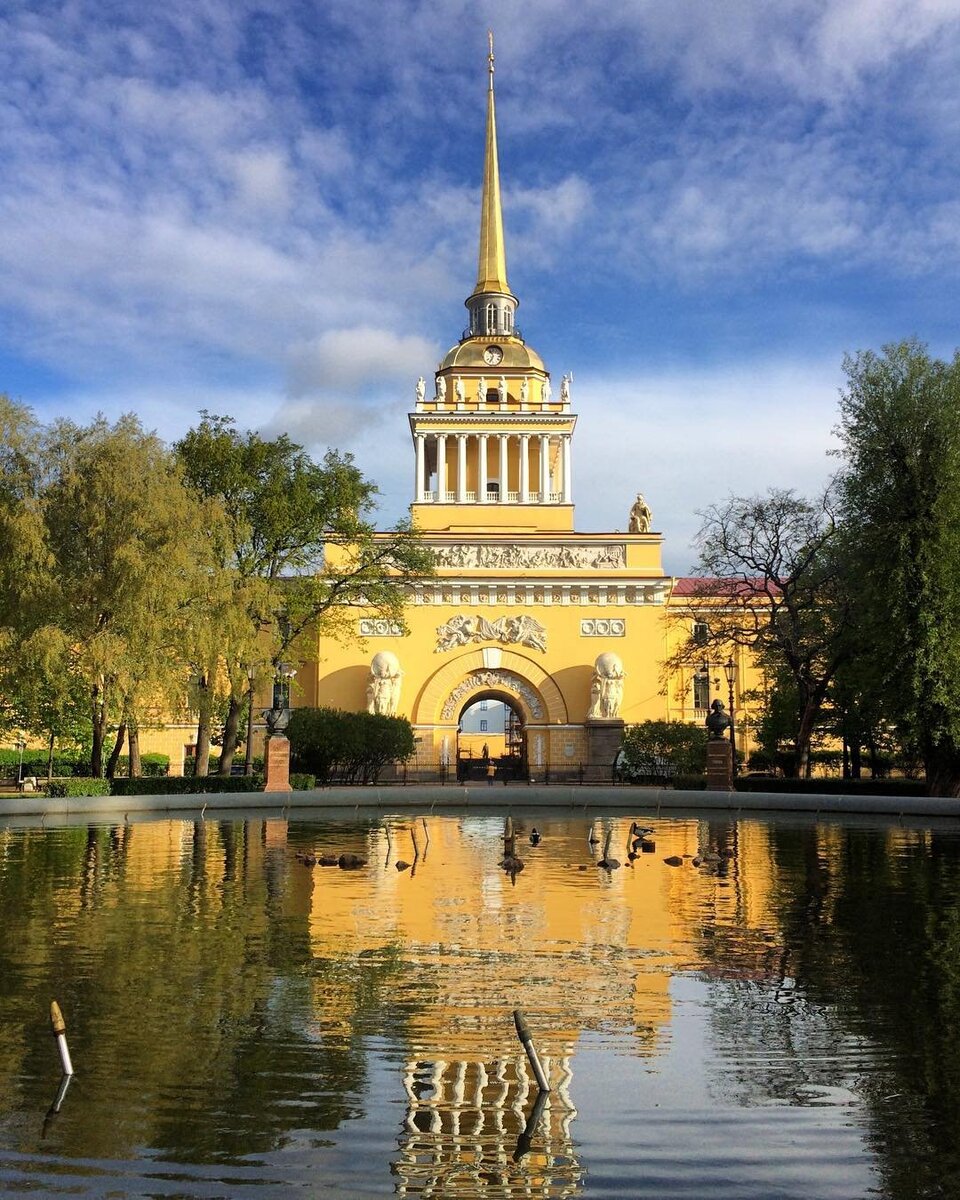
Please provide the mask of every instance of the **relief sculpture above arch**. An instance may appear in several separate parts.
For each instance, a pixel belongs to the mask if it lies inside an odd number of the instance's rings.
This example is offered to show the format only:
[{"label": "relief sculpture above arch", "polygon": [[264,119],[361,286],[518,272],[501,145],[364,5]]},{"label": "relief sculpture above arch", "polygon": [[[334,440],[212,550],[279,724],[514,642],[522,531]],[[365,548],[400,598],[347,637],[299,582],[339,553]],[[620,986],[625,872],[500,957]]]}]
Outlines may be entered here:
[{"label": "relief sculpture above arch", "polygon": [[457,614],[437,628],[436,654],[475,642],[496,641],[505,645],[515,644],[546,652],[546,629],[537,619],[525,614],[514,616],[502,616],[491,621],[481,615],[473,616]]},{"label": "relief sculpture above arch", "polygon": [[464,678],[450,694],[443,706],[441,715],[444,720],[452,719],[461,700],[470,693],[482,688],[505,688],[515,693],[524,701],[532,718],[536,720],[542,720],[544,715],[543,705],[540,697],[528,683],[514,673],[504,670],[483,670],[472,672]]}]

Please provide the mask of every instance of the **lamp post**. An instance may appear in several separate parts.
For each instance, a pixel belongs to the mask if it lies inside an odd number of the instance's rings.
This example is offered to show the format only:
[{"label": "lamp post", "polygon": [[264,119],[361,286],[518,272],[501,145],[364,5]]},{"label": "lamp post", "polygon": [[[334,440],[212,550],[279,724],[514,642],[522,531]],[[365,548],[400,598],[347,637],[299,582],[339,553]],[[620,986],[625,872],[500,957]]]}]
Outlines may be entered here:
[{"label": "lamp post", "polygon": [[18,790],[22,783],[23,754],[26,747],[26,742],[22,733],[18,733],[16,744],[19,754],[17,782]]},{"label": "lamp post", "polygon": [[248,723],[245,752],[244,775],[248,777],[253,775],[253,715],[255,667],[249,664],[246,671],[249,686],[248,691]]},{"label": "lamp post", "polygon": [[730,724],[729,729],[729,736],[731,745],[732,765],[733,774],[736,775],[736,750],[734,708],[734,684],[736,679],[737,667],[731,655],[723,665],[728,687],[729,709]]}]

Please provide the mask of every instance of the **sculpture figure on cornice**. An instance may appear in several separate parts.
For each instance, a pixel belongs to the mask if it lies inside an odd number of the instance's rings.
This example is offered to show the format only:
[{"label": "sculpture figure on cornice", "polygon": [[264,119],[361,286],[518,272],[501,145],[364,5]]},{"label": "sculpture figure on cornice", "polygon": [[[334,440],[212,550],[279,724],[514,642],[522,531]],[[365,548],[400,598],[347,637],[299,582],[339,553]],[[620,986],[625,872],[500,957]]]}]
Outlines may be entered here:
[{"label": "sculpture figure on cornice", "polygon": [[455,392],[457,407],[460,408],[464,407],[465,401],[465,391],[462,377],[458,375],[455,379]]},{"label": "sculpture figure on cornice", "polygon": [[650,531],[652,522],[652,513],[642,494],[638,493],[635,501],[630,511],[628,525],[628,532],[635,533],[645,533]]},{"label": "sculpture figure on cornice", "polygon": [[542,400],[543,404],[549,404],[551,400],[552,391],[549,377],[546,377],[543,382],[542,389]]},{"label": "sculpture figure on cornice", "polygon": [[521,406],[527,406],[529,395],[529,380],[528,376],[524,375],[521,381],[519,393],[519,399]]},{"label": "sculpture figure on cornice", "polygon": [[573,375],[571,371],[569,374],[564,374],[561,380],[560,393],[560,402],[565,405],[570,403],[570,386],[572,382]]},{"label": "sculpture figure on cornice", "polygon": [[445,402],[447,386],[445,375],[438,374],[436,378],[436,399],[438,404],[443,405]]},{"label": "sculpture figure on cornice", "polygon": [[367,687],[367,711],[372,714],[391,716],[396,716],[399,702],[402,678],[402,673],[397,655],[389,651],[382,651],[375,654],[372,659]]},{"label": "sculpture figure on cornice", "polygon": [[498,382],[498,393],[500,406],[504,408],[507,404],[508,396],[507,384],[504,376],[501,375]]},{"label": "sculpture figure on cornice", "polygon": [[487,394],[487,382],[485,377],[481,376],[478,382],[478,390],[477,395],[478,403],[481,405],[485,403]]},{"label": "sculpture figure on cornice", "polygon": [[593,679],[591,685],[591,700],[586,719],[608,720],[617,718],[622,704],[624,672],[622,662],[616,654],[607,652],[599,655],[595,661]]},{"label": "sculpture figure on cornice", "polygon": [[420,376],[417,381],[416,388],[416,400],[418,408],[424,403],[426,385],[424,377]]}]

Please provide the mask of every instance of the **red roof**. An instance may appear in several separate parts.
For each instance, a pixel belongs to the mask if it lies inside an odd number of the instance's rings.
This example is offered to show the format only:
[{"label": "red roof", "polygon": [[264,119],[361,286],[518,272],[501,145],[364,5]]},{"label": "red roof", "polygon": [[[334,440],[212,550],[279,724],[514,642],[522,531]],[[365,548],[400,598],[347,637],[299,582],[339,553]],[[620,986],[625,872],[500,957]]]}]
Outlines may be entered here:
[{"label": "red roof", "polygon": [[739,596],[764,595],[771,591],[780,590],[773,581],[766,581],[762,578],[753,579],[708,577],[677,577],[674,582],[672,596],[704,598],[735,595]]}]

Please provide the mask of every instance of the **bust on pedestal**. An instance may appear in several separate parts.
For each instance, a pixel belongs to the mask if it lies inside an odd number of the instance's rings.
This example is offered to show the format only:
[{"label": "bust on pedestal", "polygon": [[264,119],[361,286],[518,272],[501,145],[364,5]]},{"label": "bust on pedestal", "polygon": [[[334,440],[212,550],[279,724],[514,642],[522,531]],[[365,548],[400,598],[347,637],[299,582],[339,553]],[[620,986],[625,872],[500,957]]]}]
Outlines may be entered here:
[{"label": "bust on pedestal", "polygon": [[711,711],[706,719],[705,724],[709,732],[706,767],[707,779],[707,790],[733,790],[733,768],[732,747],[726,735],[731,725],[731,717],[726,713],[722,701],[716,698],[711,705]]},{"label": "bust on pedestal", "polygon": [[262,712],[267,725],[267,737],[265,745],[264,762],[265,774],[263,792],[287,792],[292,791],[289,777],[290,773],[290,744],[284,732],[289,721],[290,712],[289,708],[273,708]]}]

